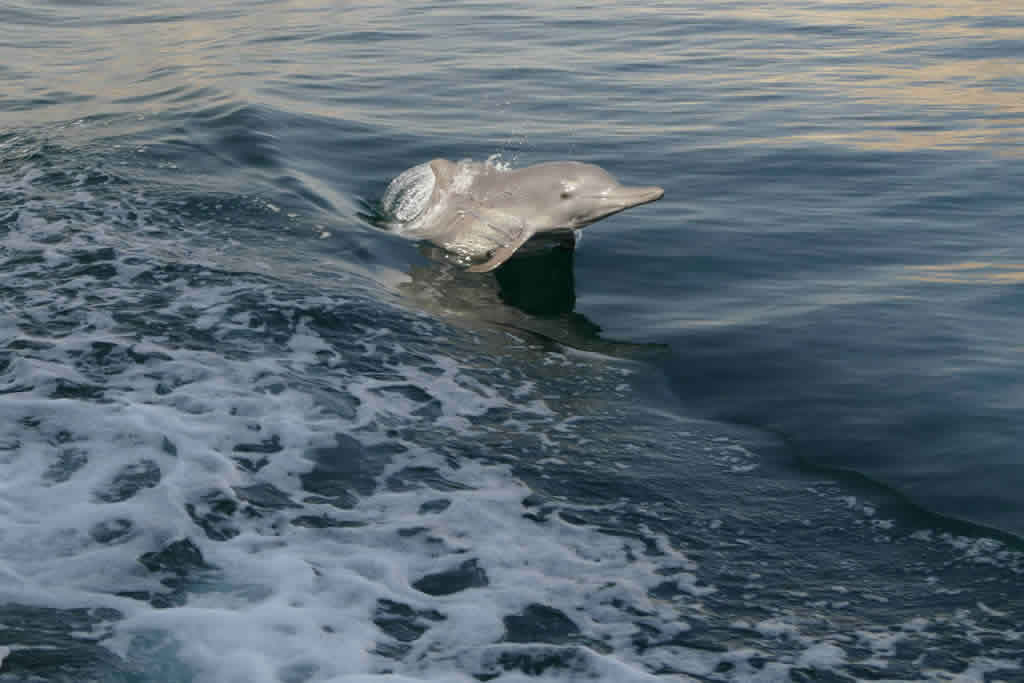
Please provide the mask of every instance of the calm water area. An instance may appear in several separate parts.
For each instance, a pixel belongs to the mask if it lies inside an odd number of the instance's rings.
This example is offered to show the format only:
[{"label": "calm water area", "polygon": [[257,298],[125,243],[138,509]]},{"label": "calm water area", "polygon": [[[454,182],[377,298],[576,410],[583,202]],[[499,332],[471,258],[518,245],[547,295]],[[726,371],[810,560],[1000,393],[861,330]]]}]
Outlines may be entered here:
[{"label": "calm water area", "polygon": [[[1024,681],[1024,36],[1024,3],[1008,0],[636,2],[429,2],[16,0],[0,3],[0,681],[360,682],[379,681]],[[665,198],[586,227],[576,249],[539,248],[487,274],[468,273],[369,221],[392,177],[434,158],[491,160],[512,168],[567,158],[600,165],[629,185],[661,185]]]}]

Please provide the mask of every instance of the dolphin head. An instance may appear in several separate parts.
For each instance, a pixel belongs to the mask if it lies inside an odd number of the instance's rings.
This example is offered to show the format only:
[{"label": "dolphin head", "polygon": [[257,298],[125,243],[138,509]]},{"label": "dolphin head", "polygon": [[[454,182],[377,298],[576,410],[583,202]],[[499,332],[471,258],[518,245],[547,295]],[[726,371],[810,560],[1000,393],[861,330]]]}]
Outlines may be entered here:
[{"label": "dolphin head", "polygon": [[623,185],[607,171],[595,165],[578,162],[555,162],[534,167],[546,181],[539,187],[534,188],[534,193],[543,193],[543,199],[537,202],[537,206],[543,206],[546,219],[538,228],[538,232],[583,228],[599,220],[632,207],[659,200],[665,192],[661,187],[632,187]]}]

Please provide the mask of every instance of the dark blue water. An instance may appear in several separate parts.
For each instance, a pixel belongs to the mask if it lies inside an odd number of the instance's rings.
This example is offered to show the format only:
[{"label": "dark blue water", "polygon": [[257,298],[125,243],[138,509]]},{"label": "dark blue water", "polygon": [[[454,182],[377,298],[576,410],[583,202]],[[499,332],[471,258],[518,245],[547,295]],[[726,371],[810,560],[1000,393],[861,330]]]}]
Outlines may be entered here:
[{"label": "dark blue water", "polygon": [[[1023,680],[1024,326],[1024,10],[1010,2],[794,3],[375,3],[335,8],[331,3],[227,0],[210,4],[13,2],[0,6],[0,681],[702,680],[706,681]],[[517,167],[564,158],[600,164],[628,184],[664,186],[665,199],[588,226],[577,249],[539,249],[483,276],[464,272],[366,220],[392,177],[433,157],[487,159]]]}]

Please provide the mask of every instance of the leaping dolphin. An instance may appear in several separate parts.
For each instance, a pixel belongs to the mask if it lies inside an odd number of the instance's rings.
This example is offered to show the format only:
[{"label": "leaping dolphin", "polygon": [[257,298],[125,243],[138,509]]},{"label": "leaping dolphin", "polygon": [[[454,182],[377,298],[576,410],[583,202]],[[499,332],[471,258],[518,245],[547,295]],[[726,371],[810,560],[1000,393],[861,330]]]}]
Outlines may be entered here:
[{"label": "leaping dolphin", "polygon": [[598,166],[574,161],[549,162],[514,170],[505,170],[490,162],[461,161],[456,163],[445,159],[435,159],[405,171],[390,183],[381,202],[383,209],[394,222],[390,225],[394,232],[410,239],[426,240],[452,253],[473,272],[486,272],[496,268],[510,258],[527,240],[538,234],[576,230],[629,208],[658,200],[665,194],[661,187],[629,187],[621,185],[612,175]]}]

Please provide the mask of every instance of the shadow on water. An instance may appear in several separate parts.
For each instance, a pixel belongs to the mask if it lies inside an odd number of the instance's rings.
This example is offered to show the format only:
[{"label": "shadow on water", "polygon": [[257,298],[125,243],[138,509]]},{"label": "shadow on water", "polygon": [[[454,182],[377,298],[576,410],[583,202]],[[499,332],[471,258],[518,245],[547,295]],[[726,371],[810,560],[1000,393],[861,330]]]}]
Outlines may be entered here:
[{"label": "shadow on water", "polygon": [[639,359],[667,351],[667,345],[602,339],[600,326],[575,310],[574,244],[570,234],[569,238],[539,240],[492,272],[480,274],[468,272],[462,267],[451,263],[443,249],[427,244],[420,247],[428,263],[413,265],[410,271],[411,281],[402,285],[402,289],[425,308],[465,321],[478,321],[527,333],[535,341],[620,357]]}]

